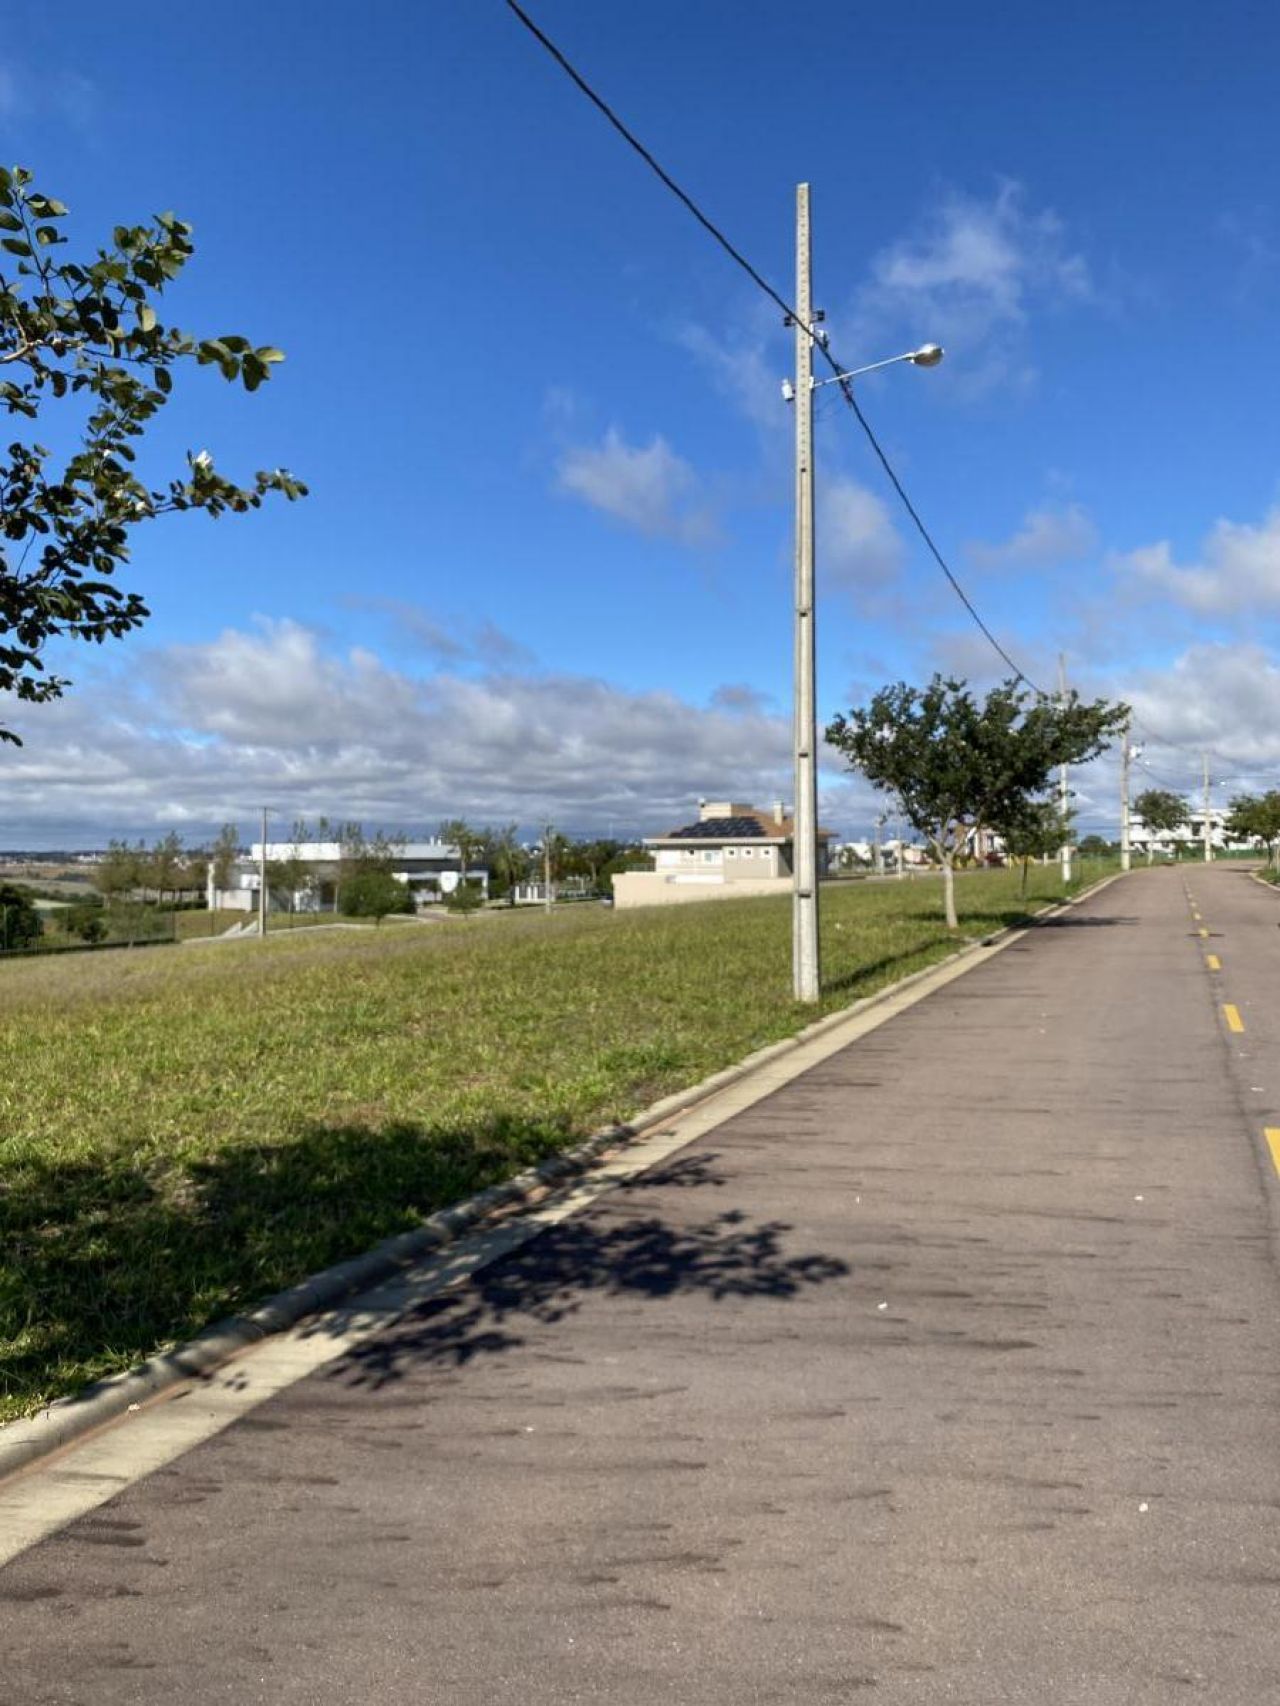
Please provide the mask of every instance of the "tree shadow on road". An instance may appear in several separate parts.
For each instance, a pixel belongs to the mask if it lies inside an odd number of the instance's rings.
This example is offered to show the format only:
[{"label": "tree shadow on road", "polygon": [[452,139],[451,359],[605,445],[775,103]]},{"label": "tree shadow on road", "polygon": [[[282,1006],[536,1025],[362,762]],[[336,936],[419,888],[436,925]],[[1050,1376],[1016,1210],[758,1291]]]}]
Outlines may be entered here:
[{"label": "tree shadow on road", "polygon": [[429,1367],[461,1368],[478,1357],[504,1353],[524,1345],[530,1335],[575,1315],[591,1297],[626,1297],[657,1303],[694,1293],[715,1303],[733,1300],[788,1302],[815,1286],[840,1278],[852,1271],[843,1260],[818,1253],[788,1254],[784,1243],[791,1226],[783,1220],[756,1222],[734,1208],[678,1224],[649,1209],[646,1193],[721,1188],[727,1182],[711,1153],[684,1158],[634,1179],[579,1216],[547,1228],[507,1256],[471,1276],[465,1283],[420,1307],[392,1329],[352,1349],[330,1367],[330,1380],[375,1391]]}]

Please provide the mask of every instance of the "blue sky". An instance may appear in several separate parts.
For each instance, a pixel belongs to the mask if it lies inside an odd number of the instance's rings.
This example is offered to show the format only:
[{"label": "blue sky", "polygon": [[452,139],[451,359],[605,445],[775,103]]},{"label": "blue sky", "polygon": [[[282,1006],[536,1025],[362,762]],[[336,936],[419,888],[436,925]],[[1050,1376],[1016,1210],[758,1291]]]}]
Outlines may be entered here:
[{"label": "blue sky", "polygon": [[[96,7],[10,4],[0,66],[2,150],[70,206],[72,244],[167,207],[194,223],[197,254],[167,310],[179,324],[281,345],[289,359],[254,397],[199,369],[186,376],[145,457],[156,477],[206,445],[230,474],[284,463],[311,484],[311,499],[238,519],[172,518],[138,537],[129,582],[151,600],[152,622],[125,642],[56,659],[78,686],[63,704],[14,714],[27,745],[0,753],[0,843],[88,841],[175,825],[193,837],[266,801],[284,817],[320,811],[418,829],[449,815],[643,832],[684,818],[697,794],[767,800],[789,792],[791,422],[778,385],[792,354],[778,315],[642,166],[499,3],[212,5],[197,15],[140,3],[125,29],[105,31]],[[1274,8],[1258,4],[814,4],[804,18],[748,0],[650,0],[644,7],[529,0],[535,18],[786,297],[792,292],[794,185],[813,185],[815,290],[840,360],[857,365],[934,338],[949,350],[936,372],[899,368],[863,384],[861,398],[896,465],[984,616],[1033,679],[1052,682],[1060,649],[1081,688],[1131,698],[1149,730],[1145,760],[1163,779],[1190,786],[1208,744],[1222,795],[1280,775],[1280,474],[1275,405],[1280,359],[1269,316],[1280,280]],[[818,408],[820,713],[828,715],[886,681],[948,668],[984,682],[1002,671],[913,537],[851,419],[828,390]],[[832,764],[823,814],[845,833],[866,833],[872,802]],[[1084,822],[1113,825],[1113,768],[1106,760],[1078,782]]]}]

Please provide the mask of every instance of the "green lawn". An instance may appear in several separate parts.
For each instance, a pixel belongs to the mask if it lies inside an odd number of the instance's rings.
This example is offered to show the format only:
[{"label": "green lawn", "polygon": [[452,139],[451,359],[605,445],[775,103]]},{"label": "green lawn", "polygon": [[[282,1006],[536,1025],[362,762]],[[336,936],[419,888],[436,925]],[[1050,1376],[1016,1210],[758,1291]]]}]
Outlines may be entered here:
[{"label": "green lawn", "polygon": [[[433,1209],[500,1178],[803,1025],[814,1015],[790,1001],[790,902],[771,898],[624,913],[593,906],[428,926],[309,933],[219,946],[139,950],[0,962],[0,1419],[14,1416],[196,1331],[210,1321],[417,1222]],[[947,954],[954,945],[940,922],[940,883],[833,884],[823,892],[825,1010],[835,1009]],[[1033,869],[1029,903],[1020,903],[1013,873],[982,872],[958,881],[963,937],[981,936],[1062,892],[1053,867]]]}]

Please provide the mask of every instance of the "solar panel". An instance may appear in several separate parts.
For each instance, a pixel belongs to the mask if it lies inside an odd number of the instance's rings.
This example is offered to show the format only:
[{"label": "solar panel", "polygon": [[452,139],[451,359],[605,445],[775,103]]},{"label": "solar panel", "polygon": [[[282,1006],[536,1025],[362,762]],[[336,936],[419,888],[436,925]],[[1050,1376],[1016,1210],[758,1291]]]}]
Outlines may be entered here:
[{"label": "solar panel", "polygon": [[661,839],[732,839],[765,838],[766,832],[756,818],[733,817],[712,819],[680,827]]}]

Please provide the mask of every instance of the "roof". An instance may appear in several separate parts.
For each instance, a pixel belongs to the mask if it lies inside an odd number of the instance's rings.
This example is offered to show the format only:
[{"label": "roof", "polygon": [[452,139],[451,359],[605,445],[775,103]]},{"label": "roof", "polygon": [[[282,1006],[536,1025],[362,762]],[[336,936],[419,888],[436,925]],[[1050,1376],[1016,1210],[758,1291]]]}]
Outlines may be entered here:
[{"label": "roof", "polygon": [[[731,817],[705,819],[678,827],[662,835],[644,838],[647,845],[674,842],[693,842],[790,841],[794,835],[794,818],[777,819],[760,811]],[[820,828],[817,832],[819,839],[830,839],[835,832]]]}]

